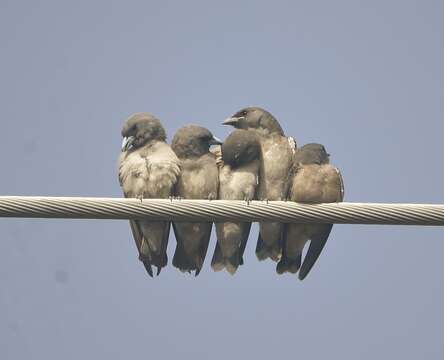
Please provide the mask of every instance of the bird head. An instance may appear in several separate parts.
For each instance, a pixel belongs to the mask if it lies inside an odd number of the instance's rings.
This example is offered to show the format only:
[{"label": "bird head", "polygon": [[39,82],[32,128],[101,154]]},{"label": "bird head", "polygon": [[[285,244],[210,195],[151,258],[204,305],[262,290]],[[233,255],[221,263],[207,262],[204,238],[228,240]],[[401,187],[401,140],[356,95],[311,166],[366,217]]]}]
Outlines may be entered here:
[{"label": "bird head", "polygon": [[166,133],[160,121],[152,115],[148,113],[136,113],[126,120],[121,132],[123,138],[122,147],[122,151],[126,151],[139,148],[154,140],[161,141],[166,141]]},{"label": "bird head", "polygon": [[295,155],[295,162],[307,165],[312,164],[316,164],[320,165],[329,163],[330,154],[328,154],[325,148],[322,144],[310,143],[305,145],[298,149]]},{"label": "bird head", "polygon": [[191,124],[181,128],[176,132],[171,145],[173,150],[179,158],[185,158],[201,156],[209,152],[210,145],[221,145],[223,142],[216,137],[206,128],[196,125]]},{"label": "bird head", "polygon": [[247,107],[237,112],[232,116],[224,121],[222,124],[225,125],[230,125],[236,128],[245,130],[252,129],[264,134],[264,135],[276,133],[283,135],[285,135],[279,123],[273,115],[269,112],[259,107]]},{"label": "bird head", "polygon": [[237,129],[232,132],[225,140],[222,146],[222,159],[225,164],[229,164],[233,168],[244,165],[254,160],[259,159],[260,155],[260,144],[255,132]]}]

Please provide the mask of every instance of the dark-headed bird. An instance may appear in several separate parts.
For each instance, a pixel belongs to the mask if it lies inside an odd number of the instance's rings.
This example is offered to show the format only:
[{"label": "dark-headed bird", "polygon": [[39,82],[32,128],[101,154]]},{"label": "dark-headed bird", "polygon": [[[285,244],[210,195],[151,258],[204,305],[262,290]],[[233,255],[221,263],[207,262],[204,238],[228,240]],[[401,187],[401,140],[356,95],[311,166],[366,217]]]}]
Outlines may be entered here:
[{"label": "dark-headed bird", "polygon": [[[180,173],[180,161],[166,142],[166,132],[158,119],[149,113],[137,113],[130,117],[125,123],[122,130],[123,141],[122,146],[122,153],[119,159],[119,178],[125,197],[148,198],[169,198],[172,194],[173,188],[177,181]],[[130,225],[139,253],[139,257],[151,277],[153,276],[152,265],[157,266],[157,276],[167,263],[167,248],[170,226],[170,222],[164,221],[155,222],[142,220],[131,220]]]},{"label": "dark-headed bird", "polygon": [[[258,183],[260,152],[260,146],[258,138],[254,132],[243,130],[234,130],[225,140],[221,148],[222,161],[219,172],[219,199],[228,200],[244,200],[248,202],[256,198],[256,190]],[[212,261],[212,267],[214,271],[219,271],[225,268],[231,274],[235,273],[239,265],[243,263],[242,257],[245,249],[251,227],[251,223],[245,222],[225,222],[223,223],[216,223],[217,242]]]},{"label": "dark-headed bird", "polygon": [[[293,138],[286,137],[279,123],[270,112],[258,107],[249,107],[241,110],[236,113],[230,118],[224,121],[223,125],[231,125],[236,128],[252,131],[258,136],[261,146],[261,162],[259,179],[258,200],[286,200],[288,196],[289,186],[293,165],[293,158],[296,148],[296,144]],[[256,254],[259,260],[263,260],[270,258],[275,261],[279,260],[281,256],[281,249],[285,228],[282,223],[276,222],[260,222],[260,229],[256,249]]]},{"label": "dark-headed bird", "polygon": [[[303,203],[324,203],[339,202],[343,201],[344,193],[344,188],[341,174],[339,170],[329,163],[329,157],[323,145],[314,143],[305,145],[296,151],[295,160],[297,168],[292,181],[290,192],[290,200]],[[307,275],[318,258],[327,240],[332,228],[333,224],[287,224],[287,229],[283,247],[283,257],[277,265],[276,271],[280,274],[286,272],[295,273],[299,270],[299,279],[303,280]],[[310,239],[310,244],[301,267],[301,259],[304,246]]]},{"label": "dark-headed bird", "polygon": [[[208,151],[211,145],[221,144],[222,142],[213,136],[211,132],[205,128],[195,125],[188,125],[178,130],[173,139],[172,144],[172,149],[180,159],[182,171],[175,189],[175,195],[180,198],[189,199],[217,199],[218,191],[218,168],[216,162],[216,156]],[[184,272],[188,272],[195,271],[196,277],[201,270],[207,251],[211,233],[212,226],[212,222],[174,222],[173,227],[177,242],[175,253],[173,259],[173,265]]]}]

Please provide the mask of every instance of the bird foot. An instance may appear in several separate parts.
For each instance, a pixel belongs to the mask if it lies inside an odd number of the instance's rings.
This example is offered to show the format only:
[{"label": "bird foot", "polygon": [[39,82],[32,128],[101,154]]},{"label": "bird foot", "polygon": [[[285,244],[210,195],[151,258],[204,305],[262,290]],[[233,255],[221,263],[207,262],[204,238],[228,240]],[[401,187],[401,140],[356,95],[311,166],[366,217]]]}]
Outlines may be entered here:
[{"label": "bird foot", "polygon": [[244,200],[247,204],[247,206],[249,206],[252,199],[250,196],[246,196],[245,195]]}]

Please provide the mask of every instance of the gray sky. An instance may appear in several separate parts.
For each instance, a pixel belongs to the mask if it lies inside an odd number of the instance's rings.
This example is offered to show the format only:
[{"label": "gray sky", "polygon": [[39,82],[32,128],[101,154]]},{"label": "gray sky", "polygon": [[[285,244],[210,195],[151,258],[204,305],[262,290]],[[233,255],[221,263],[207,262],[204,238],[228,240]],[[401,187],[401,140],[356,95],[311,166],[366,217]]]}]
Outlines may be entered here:
[{"label": "gray sky", "polygon": [[[115,165],[121,144],[120,129],[125,118],[135,112],[150,111],[163,121],[170,139],[179,127],[189,122],[205,125],[217,136],[224,138],[230,130],[220,125],[223,119],[245,105],[262,105],[277,117],[288,135],[294,136],[299,143],[323,142],[345,179],[347,201],[444,203],[442,151],[444,100],[444,3],[439,1],[246,1],[194,2],[149,1],[101,2],[79,1],[4,1],[0,1],[0,97],[2,125],[0,194],[9,195],[121,196]],[[436,227],[365,226],[336,225],[320,260],[304,283],[291,276],[276,276],[273,262],[257,262],[254,252],[258,228],[254,225],[247,250],[246,263],[234,277],[209,270],[209,259],[214,247],[214,237],[201,275],[196,279],[169,267],[155,280],[148,278],[138,260],[127,221],[107,221],[0,219],[0,359],[154,358],[297,358],[386,359],[442,359],[444,351],[443,332],[444,272],[441,265],[444,251],[444,229]],[[176,241],[170,237],[169,255]]]}]

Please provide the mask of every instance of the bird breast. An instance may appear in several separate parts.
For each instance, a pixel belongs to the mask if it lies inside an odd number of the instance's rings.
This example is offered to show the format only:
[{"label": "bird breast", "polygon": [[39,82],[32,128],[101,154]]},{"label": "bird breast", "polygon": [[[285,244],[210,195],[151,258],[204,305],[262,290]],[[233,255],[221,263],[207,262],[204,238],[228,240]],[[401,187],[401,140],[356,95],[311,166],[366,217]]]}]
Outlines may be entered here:
[{"label": "bird breast", "polygon": [[166,198],[171,195],[172,188],[177,181],[180,171],[180,161],[166,143],[159,142],[146,149],[142,148],[131,152],[123,153],[120,160],[119,169],[119,178],[126,196],[131,197],[143,196],[149,198]]}]

